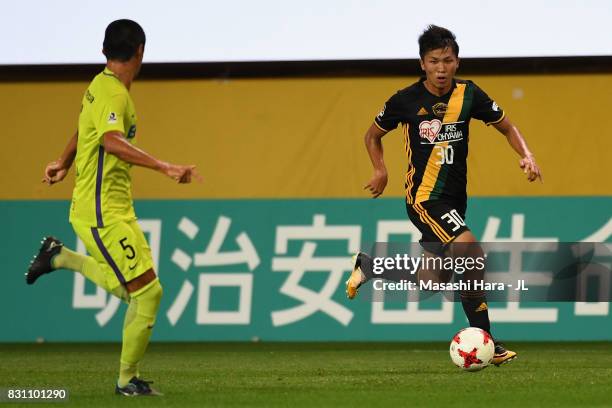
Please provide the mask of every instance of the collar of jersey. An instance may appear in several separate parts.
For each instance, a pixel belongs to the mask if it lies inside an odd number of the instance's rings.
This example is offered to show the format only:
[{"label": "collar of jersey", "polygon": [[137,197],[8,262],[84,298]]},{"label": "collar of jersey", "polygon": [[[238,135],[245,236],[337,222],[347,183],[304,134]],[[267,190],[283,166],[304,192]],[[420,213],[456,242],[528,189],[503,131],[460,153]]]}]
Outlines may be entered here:
[{"label": "collar of jersey", "polygon": [[106,75],[112,76],[119,80],[118,76],[107,67],[105,67],[103,73]]},{"label": "collar of jersey", "polygon": [[[125,88],[125,86],[123,83],[116,74],[107,67],[104,68],[103,74],[105,75],[114,77],[121,85],[122,86]],[[129,93],[129,90],[128,91]]]}]

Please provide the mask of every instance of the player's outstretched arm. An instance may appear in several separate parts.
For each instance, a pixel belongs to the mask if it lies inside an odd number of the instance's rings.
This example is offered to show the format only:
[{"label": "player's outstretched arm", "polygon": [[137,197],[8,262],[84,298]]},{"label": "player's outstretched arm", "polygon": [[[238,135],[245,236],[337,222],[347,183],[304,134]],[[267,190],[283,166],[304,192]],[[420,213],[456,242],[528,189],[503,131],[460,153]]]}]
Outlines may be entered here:
[{"label": "player's outstretched arm", "polygon": [[45,173],[42,182],[51,185],[61,181],[64,179],[74,160],[76,154],[77,148],[78,132],[74,132],[76,133],[71,137],[59,159],[55,161],[48,163],[45,169]]},{"label": "player's outstretched arm", "polygon": [[371,178],[364,188],[369,190],[373,198],[379,197],[383,192],[387,184],[388,179],[387,170],[384,162],[383,153],[382,138],[386,133],[379,128],[373,123],[365,135],[365,144],[373,166],[374,172]]},{"label": "player's outstretched arm", "polygon": [[528,180],[532,182],[538,179],[543,182],[542,174],[537,164],[534,156],[529,149],[525,140],[516,126],[506,117],[500,122],[493,125],[499,132],[505,135],[509,143],[515,151],[519,154],[521,158],[518,164],[527,176]]},{"label": "player's outstretched arm", "polygon": [[201,182],[201,177],[195,169],[196,165],[179,165],[173,164],[159,160],[141,149],[137,148],[127,141],[121,132],[115,131],[104,133],[103,142],[105,151],[116,156],[122,160],[131,164],[155,170],[160,172],[180,183],[190,183],[193,178]]}]

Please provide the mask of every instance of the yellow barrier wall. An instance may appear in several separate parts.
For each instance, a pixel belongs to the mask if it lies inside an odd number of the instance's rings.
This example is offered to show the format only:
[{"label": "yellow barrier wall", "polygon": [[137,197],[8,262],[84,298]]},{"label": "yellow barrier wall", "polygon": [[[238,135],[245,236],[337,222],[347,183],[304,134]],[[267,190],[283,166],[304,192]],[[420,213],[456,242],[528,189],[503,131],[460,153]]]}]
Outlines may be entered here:
[{"label": "yellow barrier wall", "polygon": [[[415,81],[416,77],[396,78],[366,78],[136,81],[132,90],[139,118],[137,137],[139,146],[164,160],[197,164],[205,179],[202,185],[180,186],[148,170],[135,168],[133,172],[135,198],[243,198],[364,197],[363,185],[369,180],[371,168],[363,143],[363,135],[389,95]],[[528,184],[518,166],[518,159],[501,134],[477,121],[472,121],[469,163],[469,194],[478,196],[587,195],[608,195],[612,193],[611,175],[612,135],[607,126],[612,92],[612,74],[593,75],[513,76],[469,76],[502,106],[526,137],[542,168],[545,182]],[[50,188],[39,183],[45,163],[58,157],[75,128],[85,82],[31,82],[27,83],[0,83],[0,111],[3,117],[1,158],[4,168],[1,174],[0,199],[65,199],[70,197],[73,182],[72,173],[63,184]],[[402,196],[405,161],[401,131],[397,130],[385,136],[385,153],[390,179],[385,196]]]}]

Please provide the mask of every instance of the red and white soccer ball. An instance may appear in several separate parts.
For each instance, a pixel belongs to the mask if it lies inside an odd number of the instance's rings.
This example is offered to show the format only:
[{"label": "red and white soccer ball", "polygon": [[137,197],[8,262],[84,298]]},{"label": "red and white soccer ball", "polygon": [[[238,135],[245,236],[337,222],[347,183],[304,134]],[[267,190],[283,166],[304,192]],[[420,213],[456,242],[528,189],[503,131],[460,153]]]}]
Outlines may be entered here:
[{"label": "red and white soccer ball", "polygon": [[469,327],[459,331],[453,338],[450,345],[450,355],[454,364],[466,371],[478,371],[487,367],[493,359],[495,346],[492,338],[489,333],[479,328]]}]

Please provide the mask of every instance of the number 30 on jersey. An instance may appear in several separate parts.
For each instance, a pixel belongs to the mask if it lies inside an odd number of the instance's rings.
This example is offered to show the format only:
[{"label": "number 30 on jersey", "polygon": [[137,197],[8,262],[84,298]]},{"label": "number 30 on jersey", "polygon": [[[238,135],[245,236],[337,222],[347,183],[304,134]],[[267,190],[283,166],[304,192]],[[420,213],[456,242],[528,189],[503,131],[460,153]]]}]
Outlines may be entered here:
[{"label": "number 30 on jersey", "polygon": [[439,160],[435,163],[436,165],[449,164],[453,164],[454,155],[454,151],[452,145],[435,145],[434,148],[436,151],[435,153],[439,156]]}]

